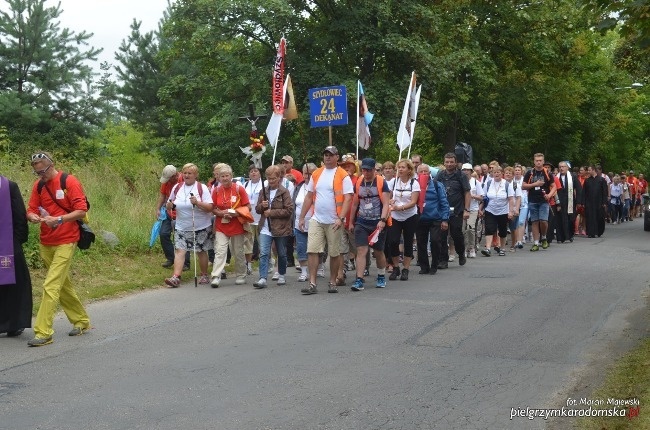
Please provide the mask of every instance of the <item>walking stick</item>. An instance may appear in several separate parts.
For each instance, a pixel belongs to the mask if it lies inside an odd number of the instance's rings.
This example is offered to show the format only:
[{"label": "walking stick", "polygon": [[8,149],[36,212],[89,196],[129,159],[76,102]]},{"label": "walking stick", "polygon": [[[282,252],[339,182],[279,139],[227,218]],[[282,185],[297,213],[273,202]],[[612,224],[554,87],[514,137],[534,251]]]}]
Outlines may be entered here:
[{"label": "walking stick", "polygon": [[[193,243],[194,265],[194,278],[195,288],[199,287],[198,286],[197,271],[197,265],[196,244],[196,240],[195,221],[194,212],[195,206],[193,203],[192,210],[192,221],[193,239]],[[190,197],[194,197],[192,193],[190,193]]]}]

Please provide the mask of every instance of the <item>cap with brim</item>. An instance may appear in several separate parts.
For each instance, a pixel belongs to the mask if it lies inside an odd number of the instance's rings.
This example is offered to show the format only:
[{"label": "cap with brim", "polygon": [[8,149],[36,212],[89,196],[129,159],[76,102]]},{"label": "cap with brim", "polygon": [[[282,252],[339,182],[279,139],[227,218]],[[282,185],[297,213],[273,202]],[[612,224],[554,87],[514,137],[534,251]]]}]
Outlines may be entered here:
[{"label": "cap with brim", "polygon": [[282,157],[282,160],[285,161],[292,163],[293,163],[293,158],[291,156],[287,155],[286,155]]},{"label": "cap with brim", "polygon": [[544,162],[543,166],[547,166],[550,167],[551,170],[554,170],[555,168],[555,167],[552,163],[548,162]]},{"label": "cap with brim", "polygon": [[160,180],[161,183],[167,183],[177,172],[176,167],[172,165],[168,165],[164,167]]},{"label": "cap with brim", "polygon": [[334,146],[328,146],[323,150],[323,154],[324,153],[328,152],[334,155],[338,155],[338,151],[336,147]]},{"label": "cap with brim", "polygon": [[364,158],[362,161],[361,165],[361,169],[371,170],[375,170],[376,165],[376,161],[374,159],[370,158]]},{"label": "cap with brim", "polygon": [[344,161],[339,163],[339,166],[345,168],[343,167],[350,166],[356,166],[355,162],[351,160],[347,160],[349,161]]},{"label": "cap with brim", "polygon": [[473,169],[472,165],[468,163],[464,163],[461,168],[461,170],[473,170]]}]

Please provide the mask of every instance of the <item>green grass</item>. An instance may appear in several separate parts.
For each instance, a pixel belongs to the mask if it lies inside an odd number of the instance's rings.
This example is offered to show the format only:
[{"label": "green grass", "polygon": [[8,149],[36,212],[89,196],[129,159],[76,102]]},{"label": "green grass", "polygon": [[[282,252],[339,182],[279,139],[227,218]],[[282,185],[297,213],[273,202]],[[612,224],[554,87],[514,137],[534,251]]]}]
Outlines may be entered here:
[{"label": "green grass", "polygon": [[[636,348],[617,361],[615,365],[610,369],[603,385],[590,396],[591,399],[630,399],[635,398],[640,401],[639,415],[630,419],[619,417],[607,417],[581,418],[578,422],[578,428],[582,430],[603,430],[650,429],[650,411],[648,407],[650,403],[650,339],[646,339]],[[604,406],[599,408],[605,409],[612,406]]]}]

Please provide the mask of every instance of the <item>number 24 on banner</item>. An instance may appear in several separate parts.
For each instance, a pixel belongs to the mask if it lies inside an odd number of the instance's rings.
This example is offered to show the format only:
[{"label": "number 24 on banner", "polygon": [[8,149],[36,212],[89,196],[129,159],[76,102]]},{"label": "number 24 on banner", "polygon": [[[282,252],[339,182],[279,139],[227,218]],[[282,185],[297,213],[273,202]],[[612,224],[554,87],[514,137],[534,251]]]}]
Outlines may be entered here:
[{"label": "number 24 on banner", "polygon": [[347,92],[345,86],[330,87],[310,89],[309,92],[310,107],[311,127],[323,127],[348,124],[347,99]]}]

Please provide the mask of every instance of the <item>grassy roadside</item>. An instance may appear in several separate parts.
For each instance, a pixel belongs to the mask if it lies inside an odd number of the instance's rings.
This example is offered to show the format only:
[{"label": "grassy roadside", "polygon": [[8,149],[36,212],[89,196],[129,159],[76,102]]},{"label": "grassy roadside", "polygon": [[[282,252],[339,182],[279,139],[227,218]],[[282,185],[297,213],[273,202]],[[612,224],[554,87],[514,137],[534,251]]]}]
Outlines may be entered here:
[{"label": "grassy roadside", "polygon": [[[77,251],[73,260],[71,274],[74,287],[83,302],[119,297],[131,293],[153,288],[163,287],[163,279],[170,274],[168,269],[164,269],[160,265],[163,260],[162,251],[158,250],[143,254],[131,256],[110,255],[103,262]],[[32,279],[33,309],[34,316],[37,311],[41,300],[43,281],[47,271],[43,268],[30,270]]]},{"label": "grassy roadside", "polygon": [[[650,403],[650,339],[645,339],[641,344],[617,361],[610,370],[603,385],[592,394],[590,399],[615,399],[638,399],[640,406],[638,410],[638,416],[634,416],[634,410],[631,417],[592,417],[579,419],[577,427],[582,430],[599,430],[650,429],[650,411],[648,407]],[[603,405],[597,409],[607,409],[613,407],[610,405]]]}]

